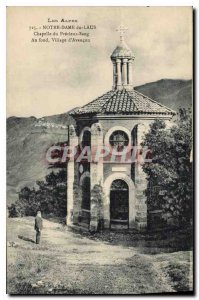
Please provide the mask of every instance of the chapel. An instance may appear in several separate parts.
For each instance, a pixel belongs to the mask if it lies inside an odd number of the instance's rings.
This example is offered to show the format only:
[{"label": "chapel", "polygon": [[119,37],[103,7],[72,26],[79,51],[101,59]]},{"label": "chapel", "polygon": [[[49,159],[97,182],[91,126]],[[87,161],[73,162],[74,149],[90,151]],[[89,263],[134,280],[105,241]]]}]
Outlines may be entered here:
[{"label": "chapel", "polygon": [[[161,119],[169,122],[175,114],[174,111],[135,90],[133,79],[135,75],[133,72],[134,55],[124,40],[124,33],[126,29],[124,26],[120,26],[118,30],[120,33],[120,40],[117,46],[111,54],[111,58],[113,69],[113,84],[110,90],[96,99],[80,108],[74,109],[70,114],[75,120],[76,126],[69,125],[69,144],[71,148],[78,149],[78,152],[84,151],[85,156],[78,160],[71,156],[67,165],[67,225],[78,225],[83,226],[92,231],[97,231],[99,224],[99,218],[102,229],[107,229],[118,228],[142,230],[147,227],[147,205],[145,192],[147,185],[146,175],[142,169],[143,159],[138,159],[139,149],[145,135],[149,129],[150,124],[157,119]],[[101,187],[102,195],[100,204],[96,198],[96,193],[93,192],[96,187]],[[109,149],[109,153],[99,152],[105,147]],[[143,149],[139,151],[143,155]],[[93,154],[97,154],[97,159]]]}]

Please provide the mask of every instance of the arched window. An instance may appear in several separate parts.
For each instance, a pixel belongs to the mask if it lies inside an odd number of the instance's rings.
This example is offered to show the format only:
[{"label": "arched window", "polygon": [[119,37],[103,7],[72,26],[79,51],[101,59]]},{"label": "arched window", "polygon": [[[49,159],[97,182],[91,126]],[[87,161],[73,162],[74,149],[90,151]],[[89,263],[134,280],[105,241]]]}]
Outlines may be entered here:
[{"label": "arched window", "polygon": [[89,210],[90,210],[90,177],[85,177],[82,184],[82,209]]},{"label": "arched window", "polygon": [[126,182],[124,180],[118,179],[113,181],[111,186],[111,190],[128,190],[128,186]]},{"label": "arched window", "polygon": [[83,149],[85,146],[90,146],[91,144],[91,132],[89,130],[85,130],[82,137],[82,142],[81,143]]}]

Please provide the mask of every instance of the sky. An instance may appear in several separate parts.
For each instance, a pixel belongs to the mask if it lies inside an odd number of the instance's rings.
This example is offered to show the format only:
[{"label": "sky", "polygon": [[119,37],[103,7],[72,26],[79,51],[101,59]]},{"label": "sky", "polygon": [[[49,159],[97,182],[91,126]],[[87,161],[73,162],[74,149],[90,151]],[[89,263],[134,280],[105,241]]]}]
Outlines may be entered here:
[{"label": "sky", "polygon": [[[110,55],[119,43],[119,34],[116,30],[121,23],[128,28],[125,37],[125,41],[135,55],[133,66],[133,85],[136,86],[166,78],[175,79],[192,79],[192,7],[8,7],[7,12],[7,116],[14,116],[25,117],[32,116],[39,117],[63,113],[76,107],[84,105],[106,92],[112,89],[112,63],[110,59]],[[67,23],[48,23],[47,19],[78,19],[78,25],[95,25],[97,29],[83,30],[91,33],[91,43],[36,43],[30,41],[33,36],[32,30],[29,30],[29,26],[58,25],[71,25]]]}]

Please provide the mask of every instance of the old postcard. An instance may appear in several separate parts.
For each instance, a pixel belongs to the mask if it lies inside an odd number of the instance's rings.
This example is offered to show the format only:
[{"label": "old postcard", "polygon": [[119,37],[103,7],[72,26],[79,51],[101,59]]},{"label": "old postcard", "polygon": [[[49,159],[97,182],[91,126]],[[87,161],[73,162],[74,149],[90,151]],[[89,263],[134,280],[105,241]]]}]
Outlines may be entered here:
[{"label": "old postcard", "polygon": [[193,137],[192,133],[193,115],[192,83],[193,41],[193,7],[9,7],[7,9],[7,294],[18,295],[52,294],[71,295],[129,295],[193,293]]}]

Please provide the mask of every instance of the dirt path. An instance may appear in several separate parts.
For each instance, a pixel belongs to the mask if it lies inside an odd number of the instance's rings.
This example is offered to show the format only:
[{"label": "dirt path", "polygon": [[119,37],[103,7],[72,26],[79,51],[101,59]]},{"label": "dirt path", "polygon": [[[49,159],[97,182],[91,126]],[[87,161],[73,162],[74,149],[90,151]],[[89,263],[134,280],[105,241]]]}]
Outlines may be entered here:
[{"label": "dirt path", "polygon": [[94,294],[127,294],[148,293],[169,292],[173,291],[168,279],[157,266],[155,263],[154,256],[150,255],[140,254],[136,248],[117,245],[113,245],[100,241],[93,240],[64,228],[60,225],[45,220],[42,235],[42,241],[41,245],[37,245],[32,241],[36,238],[33,229],[33,218],[25,218],[23,219],[10,219],[8,222],[8,242],[15,242],[14,246],[8,247],[8,292],[13,293],[17,291],[23,291],[31,288],[33,293],[70,293],[81,294],[85,293]]}]

